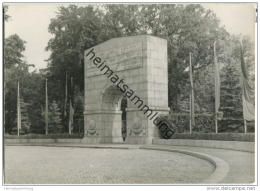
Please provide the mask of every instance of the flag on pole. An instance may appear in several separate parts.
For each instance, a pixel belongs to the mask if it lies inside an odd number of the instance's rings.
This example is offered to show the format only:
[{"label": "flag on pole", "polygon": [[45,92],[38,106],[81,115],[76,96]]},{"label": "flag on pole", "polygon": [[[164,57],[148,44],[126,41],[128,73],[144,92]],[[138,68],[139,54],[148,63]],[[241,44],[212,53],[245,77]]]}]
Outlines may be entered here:
[{"label": "flag on pole", "polygon": [[67,71],[66,73],[65,76],[66,74],[65,81],[65,94],[64,107],[64,116],[66,119],[67,113],[67,96],[68,92],[67,87]]},{"label": "flag on pole", "polygon": [[73,77],[71,77],[71,86],[70,90],[71,88],[70,95],[70,100],[69,115],[69,134],[71,134],[73,129],[73,121],[74,111],[72,103],[73,97]]},{"label": "flag on pole", "polygon": [[243,112],[244,120],[251,121],[255,120],[254,119],[254,108],[255,110],[254,103],[254,90],[253,85],[249,78],[249,75],[247,67],[245,63],[243,53],[243,48],[241,43],[241,61],[242,79],[242,96],[243,108]]},{"label": "flag on pole", "polygon": [[73,129],[73,121],[74,111],[71,100],[70,98],[70,108],[69,123],[69,134],[71,134]]},{"label": "flag on pole", "polygon": [[21,114],[20,101],[20,97],[19,84],[19,80],[18,82],[17,97],[17,131],[18,137],[20,135],[21,123]]},{"label": "flag on pole", "polygon": [[47,89],[48,91],[47,86],[47,79],[46,77],[45,91],[46,95],[45,96],[46,100],[45,101],[45,134],[48,135],[48,93]]}]

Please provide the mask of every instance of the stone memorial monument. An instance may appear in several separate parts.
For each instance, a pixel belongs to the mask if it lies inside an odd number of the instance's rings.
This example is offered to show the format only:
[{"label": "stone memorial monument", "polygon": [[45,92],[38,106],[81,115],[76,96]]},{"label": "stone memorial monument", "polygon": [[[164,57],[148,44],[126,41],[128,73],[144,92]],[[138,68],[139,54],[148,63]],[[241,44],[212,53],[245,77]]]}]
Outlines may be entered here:
[{"label": "stone memorial monument", "polygon": [[[168,114],[169,110],[168,105],[168,80],[167,57],[167,40],[156,37],[147,35],[142,35],[138,36],[131,36],[111,39],[100,44],[85,51],[84,56],[85,75],[84,116],[84,122],[85,134],[84,141],[88,143],[121,143],[125,140],[126,143],[133,144],[147,144],[151,143],[153,138],[158,136],[158,129],[155,125],[154,119],[160,114]],[[126,129],[126,134],[124,140],[122,134],[122,125]]]}]

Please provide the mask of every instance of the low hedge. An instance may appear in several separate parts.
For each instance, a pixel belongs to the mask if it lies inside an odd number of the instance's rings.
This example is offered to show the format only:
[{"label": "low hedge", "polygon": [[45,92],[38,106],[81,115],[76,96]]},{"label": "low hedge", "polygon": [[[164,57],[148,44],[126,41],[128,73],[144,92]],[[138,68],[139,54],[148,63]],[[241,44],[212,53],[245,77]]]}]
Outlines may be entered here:
[{"label": "low hedge", "polygon": [[61,138],[59,139],[66,138],[83,138],[84,135],[82,134],[71,134],[73,135],[65,134],[51,134],[47,135],[41,134],[33,134],[19,135],[21,136],[6,134],[5,133],[4,138],[11,139],[56,139]]},{"label": "low hedge", "polygon": [[246,133],[248,134],[240,133],[217,133],[219,134],[211,133],[195,133],[189,134],[183,133],[177,133],[173,135],[172,134],[171,139],[187,139],[204,140],[214,140],[231,141],[239,141],[250,142],[254,142],[255,140],[255,134],[253,133]]}]

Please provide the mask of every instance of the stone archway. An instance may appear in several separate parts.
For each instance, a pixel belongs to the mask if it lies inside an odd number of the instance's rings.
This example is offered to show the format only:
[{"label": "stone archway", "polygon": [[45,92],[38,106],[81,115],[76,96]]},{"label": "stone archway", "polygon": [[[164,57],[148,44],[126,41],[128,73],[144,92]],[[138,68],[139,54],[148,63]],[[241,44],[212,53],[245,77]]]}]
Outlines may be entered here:
[{"label": "stone archway", "polygon": [[127,129],[127,136],[125,142],[130,143],[142,144],[151,143],[153,138],[158,136],[158,129],[154,124],[153,118],[162,113],[167,114],[169,110],[168,105],[168,83],[167,60],[167,41],[161,38],[145,35],[117,38],[109,40],[85,51],[84,59],[85,71],[85,96],[84,113],[85,141],[89,143],[109,143],[122,142],[122,136],[121,132],[122,122],[122,112],[120,108],[121,101],[124,96],[127,97],[126,119]]},{"label": "stone archway", "polygon": [[120,107],[121,105],[121,101],[123,98],[123,93],[115,86],[111,86],[107,88],[106,88],[103,94],[102,95],[102,109],[104,113],[100,115],[102,119],[101,118],[102,123],[105,127],[101,133],[103,134],[104,142],[111,143],[111,142],[116,143],[121,143],[123,142],[122,131],[121,133],[123,123],[122,122],[122,112]]}]

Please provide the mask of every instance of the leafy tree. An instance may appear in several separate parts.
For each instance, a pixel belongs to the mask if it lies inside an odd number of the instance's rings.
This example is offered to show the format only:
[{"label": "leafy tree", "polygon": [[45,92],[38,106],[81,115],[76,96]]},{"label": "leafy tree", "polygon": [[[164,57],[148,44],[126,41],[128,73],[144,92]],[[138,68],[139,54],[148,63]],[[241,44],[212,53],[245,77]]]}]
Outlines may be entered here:
[{"label": "leafy tree", "polygon": [[17,80],[22,81],[22,80],[28,71],[28,66],[24,63],[23,59],[23,55],[22,53],[25,49],[25,41],[24,41],[17,35],[10,35],[4,42],[4,74],[5,72],[4,81],[4,99],[5,117],[4,115],[5,123],[5,129],[7,132],[17,125],[15,124],[14,124],[16,116],[17,102]]},{"label": "leafy tree", "polygon": [[147,33],[146,32],[142,30],[142,24],[140,20],[141,18],[141,10],[139,9],[140,5],[126,5],[122,4],[116,5],[108,4],[103,7],[106,11],[103,22],[103,36],[103,40],[107,40],[109,38],[119,37],[123,36],[136,35],[143,33]]},{"label": "leafy tree", "polygon": [[74,117],[74,126],[73,131],[76,133],[83,133],[84,131],[84,119],[83,115],[84,109],[84,95],[82,95],[82,93],[78,92],[80,91],[76,89],[75,94],[77,95],[74,99],[74,112],[75,110]]},{"label": "leafy tree", "polygon": [[[57,16],[51,20],[49,27],[49,32],[55,36],[50,40],[46,49],[51,51],[51,55],[48,61],[48,67],[49,91],[50,93],[49,98],[52,100],[60,100],[58,104],[62,110],[63,114],[65,109],[64,106],[65,93],[60,93],[65,91],[65,74],[67,70],[69,80],[72,76],[74,80],[74,84],[79,87],[81,92],[83,92],[84,86],[84,73],[83,56],[84,50],[93,46],[102,41],[98,39],[102,30],[101,18],[102,20],[102,12],[98,10],[93,8],[93,6],[82,7],[78,7],[74,5],[71,5],[66,8],[62,7],[59,8]],[[63,117],[63,123],[67,122]]]},{"label": "leafy tree", "polygon": [[224,54],[220,55],[222,67],[221,72],[221,90],[220,109],[224,114],[223,119],[220,123],[220,131],[231,132],[236,132],[243,131],[243,122],[242,99],[242,93],[241,84],[242,80],[241,67],[241,56],[239,40],[242,37],[236,36],[229,36],[228,41],[222,42],[225,46],[224,47]]},{"label": "leafy tree", "polygon": [[25,49],[25,41],[24,41],[16,34],[10,36],[4,40],[4,67],[5,69],[9,69],[14,66],[18,66],[24,64],[23,60],[23,56],[24,57],[22,53]]},{"label": "leafy tree", "polygon": [[49,127],[51,132],[56,132],[54,133],[61,132],[63,127],[61,123],[61,113],[57,103],[55,102],[57,101],[53,101],[50,105],[49,118]]},{"label": "leafy tree", "polygon": [[34,71],[30,73],[29,72],[27,84],[25,84],[26,86],[20,88],[26,90],[26,92],[24,92],[24,95],[28,101],[30,105],[28,108],[29,116],[32,125],[31,128],[31,132],[34,133],[44,133],[44,125],[45,127],[44,121],[44,117],[42,117],[41,112],[45,105],[45,78],[44,74]]},{"label": "leafy tree", "polygon": [[5,39],[4,46],[4,90],[5,124],[5,128],[6,132],[10,131],[14,127],[16,127],[16,123],[17,103],[17,83],[19,80],[20,86],[20,92],[24,102],[28,104],[27,109],[28,117],[31,122],[31,131],[40,133],[43,128],[41,120],[41,106],[44,102],[44,83],[42,77],[43,75],[34,71],[29,73],[29,67],[34,66],[27,64],[24,60],[23,52],[25,49],[25,43],[17,34],[12,35]]},{"label": "leafy tree", "polygon": [[236,68],[232,62],[229,62],[223,69],[223,79],[221,89],[221,110],[224,114],[224,118],[221,122],[221,126],[220,131],[232,131],[230,132],[238,131],[239,129],[243,124],[242,100],[241,89],[241,84],[239,83],[240,77],[239,72]]},{"label": "leafy tree", "polygon": [[24,102],[23,98],[20,99],[21,115],[21,127],[24,131],[25,129],[25,132],[29,132],[31,127],[31,123],[29,117],[28,108],[29,104]]},{"label": "leafy tree", "polygon": [[[17,67],[11,68],[13,69],[8,69],[9,73],[9,79],[5,81],[4,85],[5,85],[4,93],[5,93],[4,107],[5,107],[5,129],[7,132],[12,128],[16,126],[16,123],[13,122],[16,118],[17,106],[17,83],[19,80],[20,86],[20,93],[23,98],[23,101],[28,104],[27,109],[29,120],[31,123],[31,131],[35,133],[35,128],[36,129],[41,129],[42,127],[40,119],[41,117],[41,106],[44,102],[44,87],[40,75],[34,72],[30,73],[26,70],[24,71]],[[36,132],[40,132],[40,130],[38,131]]]}]

